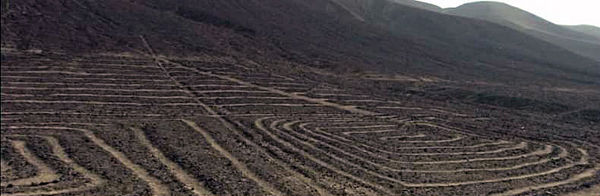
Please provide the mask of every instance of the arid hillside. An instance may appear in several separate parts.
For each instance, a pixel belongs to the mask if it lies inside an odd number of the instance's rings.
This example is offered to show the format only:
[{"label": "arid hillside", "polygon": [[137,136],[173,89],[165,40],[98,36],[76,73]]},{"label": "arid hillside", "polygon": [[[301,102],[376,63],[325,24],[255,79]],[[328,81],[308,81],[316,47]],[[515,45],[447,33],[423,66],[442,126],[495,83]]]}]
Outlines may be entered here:
[{"label": "arid hillside", "polygon": [[600,63],[515,30],[494,23],[442,14],[386,1],[264,0],[231,0],[209,1],[187,0],[101,0],[22,0],[10,2],[2,14],[2,32],[0,156],[0,196],[73,195],[199,196],[208,195],[336,196],[443,195],[587,195],[597,192],[600,182]]},{"label": "arid hillside", "polygon": [[507,4],[492,2],[476,2],[462,5],[458,7],[443,10],[443,13],[485,20],[503,25],[528,34],[540,39],[557,45],[578,54],[595,60],[600,61],[596,51],[600,51],[600,37],[593,34],[593,28],[578,28],[572,29],[568,27],[554,24],[535,15]]}]

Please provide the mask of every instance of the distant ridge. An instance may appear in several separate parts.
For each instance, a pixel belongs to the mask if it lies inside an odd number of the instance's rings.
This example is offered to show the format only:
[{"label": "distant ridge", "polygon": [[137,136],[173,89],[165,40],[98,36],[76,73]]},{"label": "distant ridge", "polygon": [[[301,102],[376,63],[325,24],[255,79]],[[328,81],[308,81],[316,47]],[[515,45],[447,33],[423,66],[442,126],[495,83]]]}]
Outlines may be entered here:
[{"label": "distant ridge", "polygon": [[424,2],[412,0],[393,0],[397,3],[398,3],[409,6],[426,10],[438,12],[440,12],[444,10],[440,7],[436,5]]},{"label": "distant ridge", "polygon": [[[443,13],[460,16],[474,18],[488,21],[503,25],[534,36],[543,40],[560,46],[578,54],[584,56],[600,61],[600,57],[597,53],[600,49],[600,37],[594,34],[594,28],[584,27],[577,27],[569,28],[555,24],[533,14],[528,12],[504,3],[487,1],[483,1],[464,4],[455,8],[444,9]],[[580,30],[573,30],[573,28],[578,29]]]},{"label": "distant ridge", "polygon": [[[46,51],[104,52],[109,51],[145,51],[139,36],[144,37],[157,54],[184,56],[189,55],[215,55],[266,62],[292,62],[330,71],[334,73],[372,72],[384,74],[423,75],[449,80],[483,81],[496,83],[551,84],[600,84],[600,62],[576,54],[563,48],[511,28],[490,22],[440,13],[407,5],[416,1],[403,0],[401,4],[390,0],[277,0],[243,1],[224,0],[218,1],[169,0],[128,1],[124,0],[88,1],[83,5],[78,1],[69,0],[65,4],[57,1],[18,1],[13,4],[9,13],[2,15],[2,45],[12,45],[22,50],[39,49]],[[416,5],[434,10],[435,6]]]},{"label": "distant ridge", "polygon": [[583,33],[594,36],[600,39],[600,27],[598,27],[590,25],[564,25],[562,26],[571,30]]}]

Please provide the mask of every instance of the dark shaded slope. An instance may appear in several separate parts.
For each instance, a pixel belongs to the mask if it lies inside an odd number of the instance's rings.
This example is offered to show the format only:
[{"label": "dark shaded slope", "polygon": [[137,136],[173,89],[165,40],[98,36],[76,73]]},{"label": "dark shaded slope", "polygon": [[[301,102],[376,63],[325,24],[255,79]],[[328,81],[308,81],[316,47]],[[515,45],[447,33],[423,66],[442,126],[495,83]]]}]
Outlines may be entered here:
[{"label": "dark shaded slope", "polygon": [[[584,72],[599,73],[598,63],[577,56],[561,48],[505,27],[486,22],[457,17],[453,17],[423,10],[419,10],[382,0],[365,0],[367,5],[362,14],[368,22],[390,30],[401,37],[412,37],[419,42],[425,42],[435,54],[445,54],[439,59],[429,59],[448,65],[460,65],[465,74],[481,75],[491,72],[503,72],[513,74],[521,74],[525,73],[545,77],[560,77],[552,74],[559,72],[569,72],[575,70],[580,74]],[[502,77],[501,74],[495,74],[488,77]]]},{"label": "dark shaded slope", "polygon": [[456,8],[446,9],[442,12],[454,15],[486,20],[506,26],[531,35],[543,40],[557,45],[583,56],[597,60],[600,60],[596,51],[600,51],[600,38],[580,32],[571,30],[562,26],[557,25],[543,19],[533,14],[507,4],[495,2],[476,2],[464,4]]},{"label": "dark shaded slope", "polygon": [[499,25],[470,19],[449,16],[381,0],[332,1],[324,0],[264,0],[247,1],[235,0],[213,1],[179,0],[166,1],[162,0],[130,1],[118,0],[96,1],[67,0],[63,2],[25,0],[13,3],[10,13],[2,17],[2,43],[15,43],[19,48],[41,48],[77,51],[93,50],[97,51],[114,50],[121,51],[142,50],[139,35],[145,36],[157,52],[168,55],[184,55],[188,53],[207,53],[272,61],[291,61],[336,71],[377,71],[390,74],[398,73],[420,75],[429,75],[455,80],[497,81],[511,83],[568,84],[597,84],[600,76],[599,63],[580,57],[562,49]]},{"label": "dark shaded slope", "polygon": [[600,28],[595,26],[589,25],[563,25],[563,27],[576,31],[590,35],[594,36],[599,39],[600,39]]},{"label": "dark shaded slope", "polygon": [[[328,62],[343,59],[342,69],[350,68],[354,64],[367,65],[380,71],[389,72],[429,73],[441,77],[456,79],[473,78],[491,78],[505,81],[515,81],[513,77],[541,80],[570,80],[574,82],[595,81],[591,79],[600,76],[600,67],[598,63],[580,57],[553,45],[501,26],[484,22],[439,14],[382,0],[344,1],[326,1],[322,0],[296,1],[247,1],[189,2],[181,1],[182,5],[195,8],[200,12],[205,12],[257,30],[257,35],[264,36],[277,40],[290,54],[290,59],[300,59],[307,63],[323,66]],[[574,74],[588,77],[570,77]],[[365,20],[369,25],[362,24],[361,20]],[[170,7],[178,4],[170,2]],[[169,5],[160,5],[168,9]],[[385,31],[394,33],[389,35]]]},{"label": "dark shaded slope", "polygon": [[[105,1],[83,1],[79,0],[51,1],[24,0],[13,2],[9,13],[2,16],[2,45],[13,45],[20,49],[38,48],[46,50],[54,50],[74,52],[93,51],[130,51],[143,49],[139,36],[145,36],[155,44],[156,49],[166,54],[186,52],[190,53],[205,52],[220,54],[226,53],[241,54],[250,53],[255,50],[243,50],[254,48],[268,48],[262,41],[248,38],[235,27],[221,26],[208,23],[199,23],[181,16],[174,12],[165,12],[136,1],[109,0]],[[245,45],[237,50],[233,49],[236,45]]]}]

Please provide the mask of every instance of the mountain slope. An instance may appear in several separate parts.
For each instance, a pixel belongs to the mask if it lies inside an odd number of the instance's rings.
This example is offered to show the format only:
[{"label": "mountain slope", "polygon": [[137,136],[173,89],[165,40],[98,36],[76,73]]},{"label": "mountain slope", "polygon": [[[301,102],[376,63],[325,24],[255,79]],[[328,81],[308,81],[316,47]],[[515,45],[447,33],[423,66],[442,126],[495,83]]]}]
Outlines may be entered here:
[{"label": "mountain slope", "polygon": [[589,25],[563,25],[563,27],[576,31],[590,35],[594,36],[600,39],[600,28],[595,26]]},{"label": "mountain slope", "polygon": [[397,3],[399,3],[405,5],[422,9],[431,11],[440,12],[444,10],[441,7],[431,4],[424,2],[413,0],[393,0]]},{"label": "mountain slope", "polygon": [[465,4],[455,8],[446,9],[442,12],[449,14],[485,20],[500,24],[520,31],[565,48],[576,53],[593,59],[600,60],[596,51],[600,51],[600,38],[576,31],[554,24],[535,15],[507,4],[496,2],[476,2]]},{"label": "mountain slope", "polygon": [[[389,31],[400,37],[410,37],[420,43],[427,43],[427,49],[435,54],[444,54],[444,57],[431,56],[425,62],[435,62],[428,66],[433,69],[442,70],[447,69],[441,65],[452,65],[464,74],[475,75],[486,75],[490,77],[497,77],[486,74],[501,70],[508,74],[534,73],[539,76],[559,78],[550,74],[562,72],[566,70],[551,70],[555,68],[585,70],[596,72],[598,62],[589,61],[568,52],[561,48],[509,28],[487,22],[459,17],[454,17],[447,15],[423,10],[384,0],[363,0],[361,1],[346,1],[346,7],[360,7],[352,12],[361,16],[368,23]],[[581,64],[572,62],[583,60]]]},{"label": "mountain slope", "polygon": [[98,50],[144,50],[139,37],[144,36],[154,46],[157,53],[168,55],[181,55],[197,53],[208,53],[266,61],[287,61],[304,64],[336,72],[371,71],[387,74],[425,75],[451,80],[469,80],[532,84],[600,83],[595,79],[600,77],[600,64],[503,26],[471,19],[450,16],[382,0],[365,0],[343,1],[316,0],[208,1],[182,0],[165,1],[161,0],[133,1],[118,0],[96,1],[80,1],[68,0],[63,2],[24,0],[13,3],[11,13],[2,16],[2,43],[12,43],[20,48],[58,49],[75,51]]}]

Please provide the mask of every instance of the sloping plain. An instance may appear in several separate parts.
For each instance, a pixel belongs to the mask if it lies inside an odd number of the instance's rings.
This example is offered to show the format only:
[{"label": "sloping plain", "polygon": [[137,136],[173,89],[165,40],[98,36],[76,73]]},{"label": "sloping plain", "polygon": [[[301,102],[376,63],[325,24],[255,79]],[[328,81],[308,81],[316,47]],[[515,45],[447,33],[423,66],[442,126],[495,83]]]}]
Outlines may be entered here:
[{"label": "sloping plain", "polygon": [[382,1],[184,1],[120,1],[45,1],[24,0],[10,3],[10,11],[2,14],[1,195],[414,195],[477,195],[562,194],[594,191],[600,181],[600,118],[599,67],[598,63],[509,28],[487,22],[445,15]]}]

